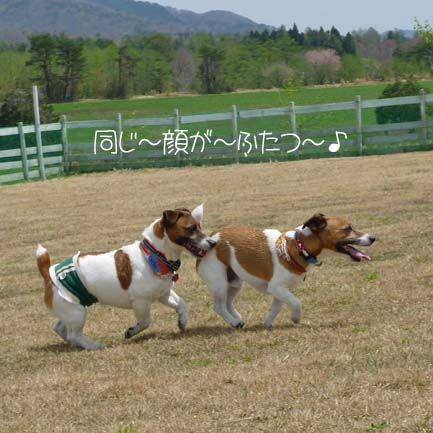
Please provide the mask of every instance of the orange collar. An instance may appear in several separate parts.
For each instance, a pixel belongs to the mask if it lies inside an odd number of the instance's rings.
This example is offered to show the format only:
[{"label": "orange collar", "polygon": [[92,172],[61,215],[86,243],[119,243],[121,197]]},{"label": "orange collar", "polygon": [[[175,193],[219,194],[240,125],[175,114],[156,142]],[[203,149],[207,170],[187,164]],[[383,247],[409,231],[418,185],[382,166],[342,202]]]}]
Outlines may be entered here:
[{"label": "orange collar", "polygon": [[284,234],[281,234],[276,241],[276,248],[277,254],[281,257],[290,265],[302,274],[307,272],[306,268],[294,259],[287,247],[287,240]]}]

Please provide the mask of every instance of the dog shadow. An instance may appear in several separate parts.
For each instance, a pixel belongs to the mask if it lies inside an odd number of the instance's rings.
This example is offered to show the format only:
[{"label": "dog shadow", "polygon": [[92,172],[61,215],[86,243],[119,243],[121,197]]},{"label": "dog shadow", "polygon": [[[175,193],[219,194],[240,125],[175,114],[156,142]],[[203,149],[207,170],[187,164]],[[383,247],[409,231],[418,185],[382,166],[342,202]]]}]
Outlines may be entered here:
[{"label": "dog shadow", "polygon": [[70,353],[83,351],[84,349],[76,346],[72,346],[67,343],[63,341],[60,341],[56,343],[52,343],[42,346],[31,346],[29,349],[30,351],[40,353],[58,353],[56,354],[65,353]]},{"label": "dog shadow", "polygon": [[[155,339],[164,341],[169,340],[179,340],[200,337],[213,337],[221,335],[225,336],[246,333],[268,332],[271,336],[272,330],[267,329],[261,324],[255,324],[253,325],[247,326],[241,329],[232,328],[227,325],[214,325],[210,326],[205,325],[188,328],[183,332],[176,331],[162,332],[149,332],[133,338],[127,341],[128,344],[136,344]],[[282,329],[289,329],[294,327],[293,323],[286,325],[277,325],[272,328],[273,330]]]},{"label": "dog shadow", "polygon": [[[337,322],[321,323],[314,324],[306,322],[294,325],[293,323],[279,324],[274,326],[271,330],[267,329],[260,323],[248,325],[241,329],[232,328],[227,325],[204,325],[188,328],[183,332],[176,330],[166,332],[156,331],[144,332],[138,336],[126,340],[119,336],[116,342],[111,342],[107,344],[107,349],[130,344],[142,344],[148,341],[154,340],[167,341],[174,341],[200,337],[210,337],[236,335],[244,333],[267,333],[271,336],[273,330],[290,330],[296,328],[312,329],[329,328],[334,329],[344,326],[339,320]],[[84,351],[79,347],[73,347],[64,342],[60,341],[56,343],[52,343],[42,346],[31,346],[29,350],[40,353],[70,353]]]},{"label": "dog shadow", "polygon": [[[221,335],[233,335],[245,333],[269,332],[271,334],[272,331],[267,329],[261,324],[256,324],[240,329],[232,328],[226,325],[218,325],[206,326],[206,325],[188,328],[183,332],[176,330],[165,332],[156,331],[144,332],[138,336],[129,339],[125,339],[120,336],[115,342],[108,343],[106,347],[108,349],[124,345],[135,344],[142,344],[148,341],[154,340],[167,341],[176,341],[190,338],[205,337],[213,337]],[[65,342],[60,341],[41,346],[33,346],[29,348],[30,351],[40,353],[71,353],[85,350],[76,346],[71,346]],[[287,325],[277,325],[271,329],[286,329],[293,328],[294,325],[289,324]]]}]

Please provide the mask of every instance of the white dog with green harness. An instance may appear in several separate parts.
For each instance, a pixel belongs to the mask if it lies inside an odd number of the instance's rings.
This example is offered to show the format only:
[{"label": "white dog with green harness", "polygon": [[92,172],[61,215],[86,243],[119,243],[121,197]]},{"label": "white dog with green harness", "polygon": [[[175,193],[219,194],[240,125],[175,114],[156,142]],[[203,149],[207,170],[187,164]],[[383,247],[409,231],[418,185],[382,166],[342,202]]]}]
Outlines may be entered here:
[{"label": "white dog with green harness", "polygon": [[215,244],[214,240],[202,232],[203,208],[202,204],[191,212],[185,208],[164,211],[162,216],[145,229],[141,240],[113,251],[99,254],[86,254],[78,253],[51,267],[49,254],[45,248],[39,245],[36,252],[38,268],[45,282],[45,304],[59,320],[54,327],[55,332],[69,344],[92,350],[104,348],[103,344],[92,341],[83,335],[87,312],[86,307],[97,302],[122,308],[133,309],[138,323],[125,331],[125,338],[132,338],[151,324],[151,304],[156,300],[176,310],[178,315],[178,325],[181,331],[186,327],[187,315],[185,303],[175,292],[174,284],[177,279],[181,253],[185,249],[195,257],[202,258]]}]

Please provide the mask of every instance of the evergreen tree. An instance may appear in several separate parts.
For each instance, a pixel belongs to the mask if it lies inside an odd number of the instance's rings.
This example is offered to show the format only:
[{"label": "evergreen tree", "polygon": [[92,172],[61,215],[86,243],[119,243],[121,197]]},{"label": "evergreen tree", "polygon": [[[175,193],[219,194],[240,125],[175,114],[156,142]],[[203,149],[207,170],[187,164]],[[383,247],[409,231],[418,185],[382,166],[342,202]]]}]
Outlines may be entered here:
[{"label": "evergreen tree", "polygon": [[60,77],[62,84],[62,101],[69,101],[77,99],[77,91],[79,82],[85,67],[85,62],[83,54],[83,42],[80,40],[70,38],[64,35],[62,35],[57,38],[57,50],[56,63],[62,70]]},{"label": "evergreen tree", "polygon": [[123,45],[119,48],[117,61],[118,67],[118,76],[117,89],[116,96],[123,98],[127,98],[131,90],[131,86],[135,73],[135,67],[137,62],[135,57],[129,52],[128,46]]},{"label": "evergreen tree", "polygon": [[30,52],[31,56],[27,64],[35,67],[39,71],[39,75],[36,78],[37,82],[44,87],[46,96],[51,103],[55,98],[55,81],[57,77],[55,71],[55,63],[57,48],[56,37],[47,33],[35,35],[29,37],[30,45]]},{"label": "evergreen tree", "polygon": [[216,93],[220,90],[218,84],[218,75],[221,63],[223,59],[223,53],[216,45],[212,44],[206,44],[201,46],[199,50],[199,55],[201,59],[201,62],[199,66],[199,72],[202,83],[206,93]]},{"label": "evergreen tree", "polygon": [[343,40],[342,44],[342,48],[344,53],[349,54],[356,55],[356,45],[355,40],[351,33],[347,33]]}]

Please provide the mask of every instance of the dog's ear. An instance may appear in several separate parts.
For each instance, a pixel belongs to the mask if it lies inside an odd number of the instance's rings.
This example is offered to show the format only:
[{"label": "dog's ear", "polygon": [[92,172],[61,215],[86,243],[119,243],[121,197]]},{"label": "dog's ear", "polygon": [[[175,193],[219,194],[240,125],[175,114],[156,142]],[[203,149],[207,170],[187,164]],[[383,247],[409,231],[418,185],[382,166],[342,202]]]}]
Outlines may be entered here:
[{"label": "dog's ear", "polygon": [[303,228],[307,227],[308,228],[313,232],[318,232],[325,229],[327,225],[327,221],[325,215],[321,213],[316,213],[309,219],[303,224]]},{"label": "dog's ear", "polygon": [[162,221],[165,227],[166,226],[170,226],[176,224],[176,223],[180,216],[180,212],[178,210],[172,211],[174,210],[167,210],[163,212],[163,216]]},{"label": "dog's ear", "polygon": [[193,210],[191,213],[194,219],[201,225],[202,225],[203,221],[204,208],[203,204],[202,204],[193,209]]}]

